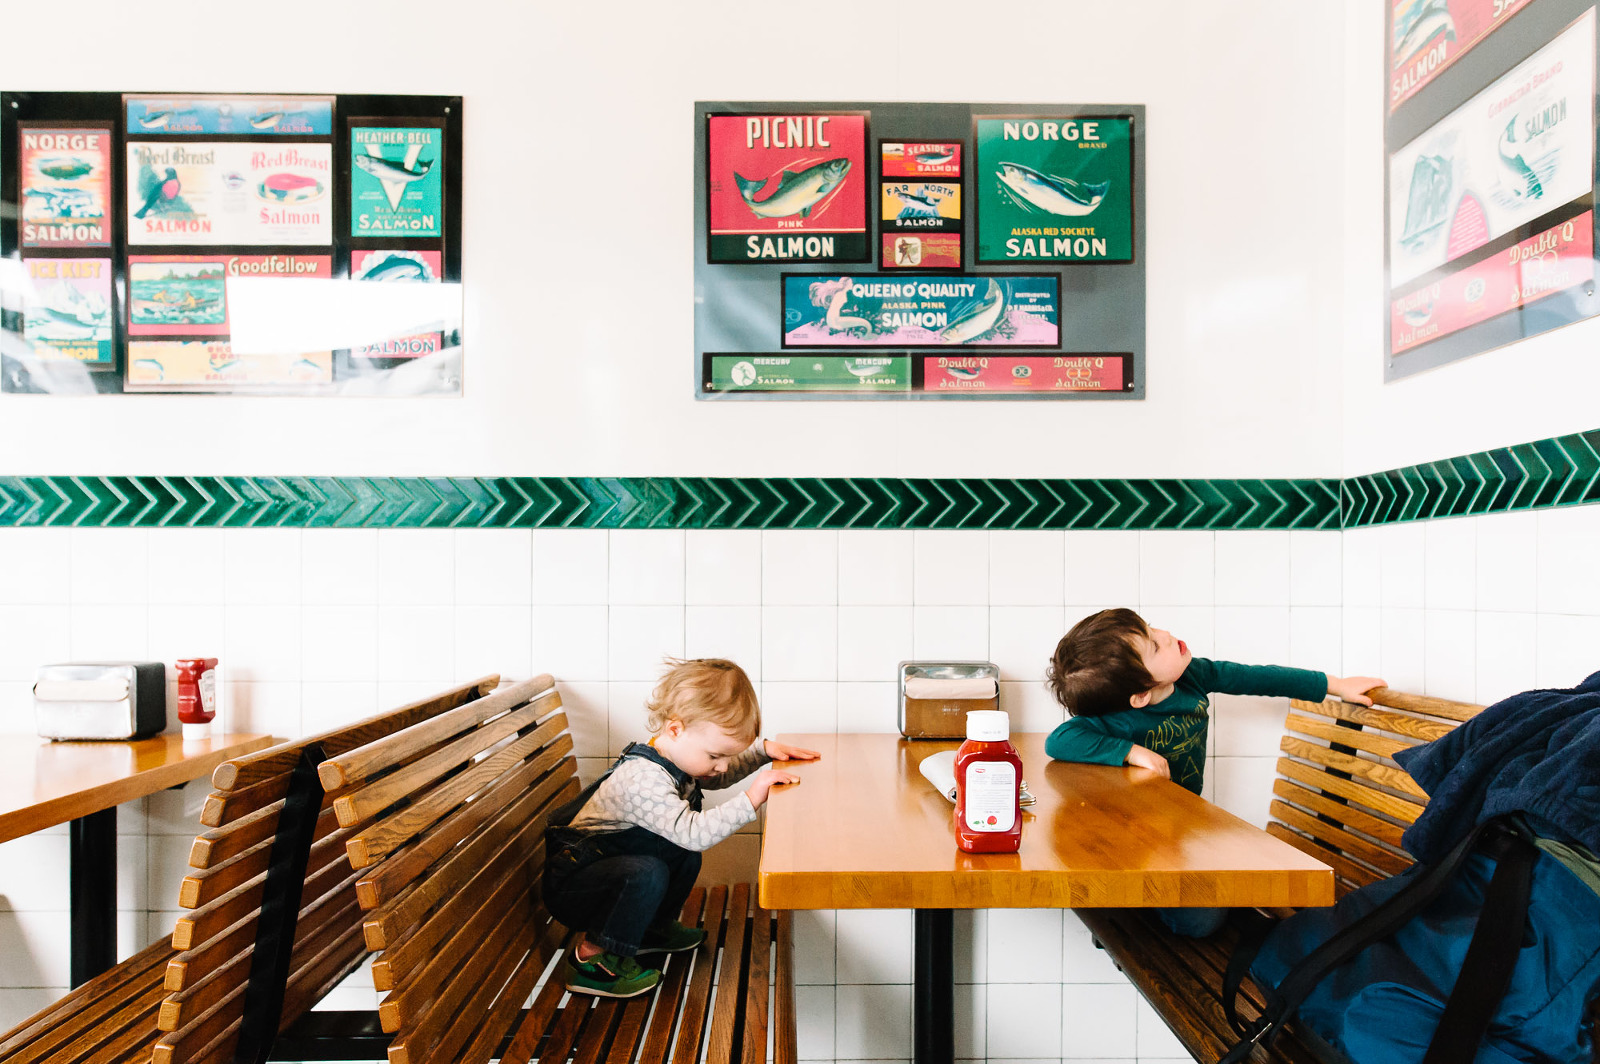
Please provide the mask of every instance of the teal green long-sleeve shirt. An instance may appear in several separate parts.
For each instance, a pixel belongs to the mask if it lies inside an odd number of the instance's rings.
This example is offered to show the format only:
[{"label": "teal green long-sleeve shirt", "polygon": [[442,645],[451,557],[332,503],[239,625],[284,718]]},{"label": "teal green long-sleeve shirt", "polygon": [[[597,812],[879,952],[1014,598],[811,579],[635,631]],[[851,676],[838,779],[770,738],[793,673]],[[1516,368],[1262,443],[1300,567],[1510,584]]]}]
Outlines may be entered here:
[{"label": "teal green long-sleeve shirt", "polygon": [[1284,697],[1319,702],[1327,697],[1326,673],[1278,666],[1254,666],[1194,657],[1168,697],[1147,707],[1128,709],[1098,717],[1070,717],[1047,737],[1046,752],[1055,760],[1113,765],[1122,765],[1133,745],[1141,745],[1168,759],[1173,781],[1199,795],[1203,784],[1209,721],[1209,695],[1213,693]]}]

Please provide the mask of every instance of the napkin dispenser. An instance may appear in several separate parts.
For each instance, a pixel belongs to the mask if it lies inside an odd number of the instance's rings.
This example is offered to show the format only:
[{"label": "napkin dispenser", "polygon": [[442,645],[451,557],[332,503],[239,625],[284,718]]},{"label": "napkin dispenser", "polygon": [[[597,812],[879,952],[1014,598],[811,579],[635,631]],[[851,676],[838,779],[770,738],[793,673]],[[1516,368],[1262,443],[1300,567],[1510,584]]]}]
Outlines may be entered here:
[{"label": "napkin dispenser", "polygon": [[37,732],[41,737],[56,740],[123,740],[143,738],[164,731],[167,721],[165,665],[156,661],[131,663],[75,663],[40,666],[33,689]]},{"label": "napkin dispenser", "polygon": [[965,720],[968,710],[998,710],[999,668],[991,662],[973,661],[940,662],[930,661],[906,661],[900,663],[898,671],[899,727],[903,737],[918,739],[964,739],[966,733]]}]

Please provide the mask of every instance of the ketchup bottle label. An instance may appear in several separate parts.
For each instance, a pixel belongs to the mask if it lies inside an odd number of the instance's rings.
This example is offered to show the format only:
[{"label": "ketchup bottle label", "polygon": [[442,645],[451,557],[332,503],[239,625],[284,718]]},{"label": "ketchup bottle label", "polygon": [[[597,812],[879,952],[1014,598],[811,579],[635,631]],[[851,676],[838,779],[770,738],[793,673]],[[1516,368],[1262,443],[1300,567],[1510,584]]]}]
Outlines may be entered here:
[{"label": "ketchup bottle label", "polygon": [[980,832],[1010,832],[1014,825],[1017,806],[1017,773],[1009,762],[991,761],[971,764],[967,769],[965,783],[965,807],[966,825],[969,830]]}]

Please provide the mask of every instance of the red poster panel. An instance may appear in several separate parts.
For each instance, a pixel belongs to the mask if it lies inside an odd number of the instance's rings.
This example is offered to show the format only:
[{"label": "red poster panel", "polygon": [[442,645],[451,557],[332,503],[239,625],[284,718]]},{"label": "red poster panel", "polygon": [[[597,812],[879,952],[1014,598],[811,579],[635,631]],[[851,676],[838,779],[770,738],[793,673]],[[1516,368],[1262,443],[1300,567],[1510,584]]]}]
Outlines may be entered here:
[{"label": "red poster panel", "polygon": [[1593,236],[1593,211],[1587,212],[1397,299],[1391,305],[1391,354],[1398,354],[1553,295],[1594,281]]},{"label": "red poster panel", "polygon": [[1504,23],[1510,15],[1528,5],[1532,0],[1393,0],[1391,12],[1389,108],[1392,112],[1455,61]]},{"label": "red poster panel", "polygon": [[1049,355],[1025,356],[955,355],[923,355],[923,391],[940,393],[1119,392],[1126,388],[1125,355]]},{"label": "red poster panel", "polygon": [[709,115],[708,119],[707,206],[709,259],[712,263],[859,262],[869,259],[867,193],[870,171],[866,155],[867,125],[865,113]]}]

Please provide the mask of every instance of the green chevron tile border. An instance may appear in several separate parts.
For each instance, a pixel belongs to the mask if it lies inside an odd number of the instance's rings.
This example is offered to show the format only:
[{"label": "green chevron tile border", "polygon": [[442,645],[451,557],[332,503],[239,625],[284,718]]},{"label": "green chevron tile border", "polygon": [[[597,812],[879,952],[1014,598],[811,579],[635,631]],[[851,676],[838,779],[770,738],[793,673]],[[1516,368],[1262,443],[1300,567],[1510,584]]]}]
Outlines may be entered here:
[{"label": "green chevron tile border", "polygon": [[1599,429],[1346,479],[1060,479],[392,477],[0,477],[0,527],[122,527],[864,529],[1210,529],[1339,529],[1600,501],[1600,433]]},{"label": "green chevron tile border", "polygon": [[1330,529],[1339,527],[1338,480],[712,478],[100,477],[67,477],[0,477],[0,526],[152,527],[859,529]]},{"label": "green chevron tile border", "polygon": [[1342,480],[1342,527],[1352,528],[1412,521],[1582,504],[1600,501],[1600,433],[1599,429]]}]

